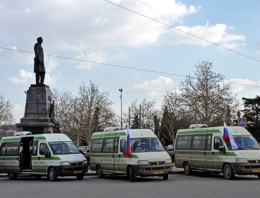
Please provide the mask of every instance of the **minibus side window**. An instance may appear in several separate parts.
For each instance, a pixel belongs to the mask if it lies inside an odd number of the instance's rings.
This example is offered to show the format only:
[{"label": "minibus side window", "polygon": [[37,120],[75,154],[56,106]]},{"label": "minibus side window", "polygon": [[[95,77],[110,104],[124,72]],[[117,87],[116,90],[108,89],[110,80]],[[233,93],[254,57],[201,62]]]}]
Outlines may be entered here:
[{"label": "minibus side window", "polygon": [[33,141],[32,151],[32,155],[35,156],[37,155],[38,141]]},{"label": "minibus side window", "polygon": [[190,135],[184,135],[182,136],[178,136],[177,139],[176,145],[176,149],[181,150],[190,150],[191,148],[191,144],[192,136]]},{"label": "minibus side window", "polygon": [[94,153],[101,153],[102,152],[102,148],[103,140],[102,138],[100,139],[92,139],[91,147],[91,151],[89,152]]},{"label": "minibus side window", "polygon": [[118,153],[118,148],[119,138],[118,137],[114,139],[114,143],[113,150],[114,153]]},{"label": "minibus side window", "polygon": [[219,137],[214,137],[214,150],[219,150],[219,147],[222,146],[223,146],[223,142],[221,138]]},{"label": "minibus side window", "polygon": [[106,153],[113,153],[114,152],[113,149],[114,142],[114,138],[106,138],[105,140],[104,138],[103,147],[103,152]]},{"label": "minibus side window", "polygon": [[46,143],[41,143],[40,146],[40,155],[45,155],[46,151],[49,151],[48,147]]},{"label": "minibus side window", "polygon": [[5,156],[6,154],[6,143],[2,143],[0,149],[0,156]]},{"label": "minibus side window", "polygon": [[207,150],[211,150],[211,146],[212,142],[211,144],[212,140],[212,135],[208,135],[207,138],[206,142],[207,140],[206,149]]},{"label": "minibus side window", "polygon": [[195,150],[205,150],[206,147],[205,143],[206,145],[206,136],[204,135],[195,135],[193,136],[193,140],[192,149]]},{"label": "minibus side window", "polygon": [[126,148],[126,140],[125,139],[121,139],[120,142],[120,152],[123,152],[124,148]]},{"label": "minibus side window", "polygon": [[7,143],[6,154],[8,156],[17,156],[18,155],[18,151],[19,143],[17,142],[9,142]]}]

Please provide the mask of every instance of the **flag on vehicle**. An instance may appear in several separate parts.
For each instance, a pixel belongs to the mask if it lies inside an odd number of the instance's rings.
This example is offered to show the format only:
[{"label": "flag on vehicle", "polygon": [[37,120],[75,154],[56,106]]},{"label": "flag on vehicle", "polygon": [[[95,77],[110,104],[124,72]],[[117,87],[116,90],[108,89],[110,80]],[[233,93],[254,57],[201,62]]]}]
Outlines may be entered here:
[{"label": "flag on vehicle", "polygon": [[124,148],[123,153],[125,157],[128,157],[131,153],[131,146],[130,137],[129,128],[127,125],[127,137],[126,144],[126,148]]},{"label": "flag on vehicle", "polygon": [[224,127],[223,140],[226,142],[230,142],[232,150],[233,149],[239,149],[243,147],[235,140],[233,136],[228,130],[226,123],[224,121]]}]

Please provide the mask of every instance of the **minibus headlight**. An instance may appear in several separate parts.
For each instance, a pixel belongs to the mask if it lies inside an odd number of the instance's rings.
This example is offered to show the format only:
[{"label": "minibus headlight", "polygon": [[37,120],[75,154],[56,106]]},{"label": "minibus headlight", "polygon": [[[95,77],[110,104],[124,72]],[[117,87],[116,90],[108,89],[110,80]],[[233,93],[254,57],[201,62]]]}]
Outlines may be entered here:
[{"label": "minibus headlight", "polygon": [[60,162],[60,165],[66,166],[71,164],[67,161],[62,161],[64,162]]},{"label": "minibus headlight", "polygon": [[139,165],[148,165],[149,164],[147,160],[138,160],[137,163]]},{"label": "minibus headlight", "polygon": [[87,164],[87,160],[84,160],[82,164],[84,165]]},{"label": "minibus headlight", "polygon": [[172,163],[172,162],[171,158],[167,158],[165,162],[165,164]]},{"label": "minibus headlight", "polygon": [[239,163],[248,163],[248,160],[245,158],[236,158],[235,161]]}]

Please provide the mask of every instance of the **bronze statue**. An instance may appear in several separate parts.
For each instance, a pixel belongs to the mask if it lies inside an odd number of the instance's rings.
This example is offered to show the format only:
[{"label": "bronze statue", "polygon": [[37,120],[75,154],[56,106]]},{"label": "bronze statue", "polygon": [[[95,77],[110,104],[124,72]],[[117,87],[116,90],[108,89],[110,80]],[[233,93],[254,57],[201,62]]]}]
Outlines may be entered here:
[{"label": "bronze statue", "polygon": [[37,38],[37,42],[34,46],[35,57],[34,60],[34,73],[36,73],[36,85],[43,85],[44,83],[45,74],[44,57],[43,49],[41,45],[43,41],[42,37],[38,37],[40,38]]}]

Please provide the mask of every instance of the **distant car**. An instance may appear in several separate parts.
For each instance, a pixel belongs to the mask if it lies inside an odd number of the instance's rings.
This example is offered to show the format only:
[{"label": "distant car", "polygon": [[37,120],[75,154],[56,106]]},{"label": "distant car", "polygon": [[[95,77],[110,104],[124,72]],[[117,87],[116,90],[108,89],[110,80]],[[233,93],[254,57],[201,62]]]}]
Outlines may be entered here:
[{"label": "distant car", "polygon": [[167,147],[167,150],[174,150],[174,145],[173,144],[169,144]]},{"label": "distant car", "polygon": [[84,155],[88,162],[89,165],[90,163],[90,158],[89,147],[87,146],[79,146],[79,150],[83,152],[82,154]]},{"label": "distant car", "polygon": [[89,147],[87,146],[79,146],[79,149],[83,151],[83,153],[87,153],[89,151]]}]

